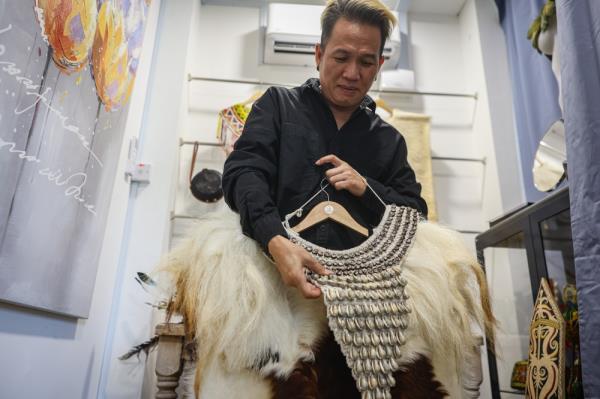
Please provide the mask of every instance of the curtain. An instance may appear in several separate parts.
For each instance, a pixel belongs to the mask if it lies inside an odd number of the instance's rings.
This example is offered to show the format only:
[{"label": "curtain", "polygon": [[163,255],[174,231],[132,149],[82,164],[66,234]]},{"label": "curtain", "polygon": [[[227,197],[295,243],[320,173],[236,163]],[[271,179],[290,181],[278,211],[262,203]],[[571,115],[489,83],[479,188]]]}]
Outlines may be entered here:
[{"label": "curtain", "polygon": [[600,152],[600,0],[557,0],[558,33],[561,68],[562,93],[567,145],[567,151],[572,228],[578,295],[580,334],[584,393],[586,398],[600,398],[600,310],[600,160],[599,156]]},{"label": "curtain", "polygon": [[513,97],[513,103],[522,174],[526,200],[530,202],[535,202],[546,195],[538,191],[533,184],[532,169],[534,157],[539,141],[551,124],[562,116],[558,103],[558,89],[556,80],[552,72],[550,60],[536,51],[527,38],[527,32],[531,23],[539,14],[545,0],[495,0],[498,7],[501,24],[505,34],[511,78]]}]

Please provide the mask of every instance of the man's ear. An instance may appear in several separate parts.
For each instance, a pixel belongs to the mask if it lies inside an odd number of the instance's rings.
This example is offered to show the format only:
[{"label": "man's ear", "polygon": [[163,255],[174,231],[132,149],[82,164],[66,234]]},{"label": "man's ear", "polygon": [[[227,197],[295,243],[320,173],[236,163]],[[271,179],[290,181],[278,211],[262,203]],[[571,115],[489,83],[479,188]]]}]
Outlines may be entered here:
[{"label": "man's ear", "polygon": [[316,66],[317,70],[319,70],[319,66],[321,62],[322,56],[322,52],[323,50],[320,44],[318,42],[315,46],[315,58]]},{"label": "man's ear", "polygon": [[384,58],[382,54],[379,58],[379,68],[381,68],[382,64],[383,64],[385,59]]}]

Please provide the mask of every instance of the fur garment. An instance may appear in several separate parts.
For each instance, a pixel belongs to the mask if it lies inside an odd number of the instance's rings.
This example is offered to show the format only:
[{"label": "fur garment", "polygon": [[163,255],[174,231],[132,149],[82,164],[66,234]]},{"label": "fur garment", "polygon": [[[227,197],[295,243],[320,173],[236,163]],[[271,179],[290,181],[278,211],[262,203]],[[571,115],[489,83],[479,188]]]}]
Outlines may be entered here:
[{"label": "fur garment", "polygon": [[[159,281],[171,297],[170,311],[183,315],[188,335],[198,343],[197,352],[196,388],[200,399],[214,399],[238,397],[242,391],[246,399],[270,399],[274,397],[274,388],[269,379],[287,379],[300,364],[314,362],[316,349],[329,332],[322,298],[309,300],[302,297],[298,291],[283,284],[276,268],[253,240],[242,234],[238,215],[227,208],[202,217],[186,242],[169,253],[158,268]],[[406,371],[426,358],[431,364],[436,378],[451,398],[476,397],[480,381],[462,377],[473,375],[480,379],[481,374],[472,372],[473,367],[480,367],[479,353],[482,331],[486,331],[488,338],[493,339],[493,318],[489,306],[487,290],[481,268],[465,246],[459,233],[430,222],[419,222],[412,246],[404,258],[403,275],[408,282],[406,289],[410,310],[400,366]]]}]

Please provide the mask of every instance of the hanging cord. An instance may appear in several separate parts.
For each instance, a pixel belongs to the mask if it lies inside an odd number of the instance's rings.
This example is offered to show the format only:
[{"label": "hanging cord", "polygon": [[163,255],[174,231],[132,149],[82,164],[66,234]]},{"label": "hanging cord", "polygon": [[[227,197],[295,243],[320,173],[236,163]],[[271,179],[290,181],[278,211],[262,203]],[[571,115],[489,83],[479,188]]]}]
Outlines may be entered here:
[{"label": "hanging cord", "polygon": [[285,216],[285,222],[287,227],[289,227],[289,221],[292,217],[296,216],[297,217],[301,217],[305,206],[308,204],[322,192],[324,192],[327,197],[328,202],[330,200],[329,195],[325,189],[330,185],[328,182],[323,186],[323,184],[326,180],[326,178],[323,178],[320,183],[320,189],[311,197],[303,204],[296,210],[290,213]]},{"label": "hanging cord", "polygon": [[363,178],[366,185],[376,197],[381,203],[384,207],[387,205],[377,193],[369,184],[366,178],[365,178],[361,176]]},{"label": "hanging cord", "polygon": [[[327,187],[331,185],[328,181],[324,186],[323,184],[326,180],[326,178],[323,178],[320,183],[320,189],[303,204],[299,208],[285,216],[283,223],[287,229],[291,229],[289,222],[292,217],[302,217],[304,207],[308,204],[322,192],[324,192],[327,197],[328,202],[330,199],[329,194],[326,190]],[[384,207],[387,205],[376,192],[369,184],[366,178],[362,177],[367,187],[376,197],[380,201]]]}]

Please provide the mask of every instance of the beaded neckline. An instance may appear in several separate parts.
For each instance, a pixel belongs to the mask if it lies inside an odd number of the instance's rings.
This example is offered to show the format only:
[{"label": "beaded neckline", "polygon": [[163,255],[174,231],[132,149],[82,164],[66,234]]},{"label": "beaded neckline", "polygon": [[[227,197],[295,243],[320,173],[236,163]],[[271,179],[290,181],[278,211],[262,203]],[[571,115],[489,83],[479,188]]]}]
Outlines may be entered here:
[{"label": "beaded neckline", "polygon": [[371,242],[375,240],[384,226],[386,221],[389,219],[390,209],[393,205],[386,205],[382,218],[380,222],[373,230],[371,235],[364,241],[358,245],[354,247],[343,250],[337,250],[325,248],[311,242],[301,237],[298,233],[284,225],[284,227],[292,239],[296,239],[298,243],[305,244],[311,248],[325,252],[343,254],[352,254],[365,249]]},{"label": "beaded neckline", "polygon": [[410,207],[391,205],[387,205],[383,216],[378,226],[373,229],[372,235],[359,245],[345,250],[334,250],[325,248],[310,242],[300,237],[298,233],[286,227],[291,241],[303,247],[315,257],[320,262],[335,274],[342,275],[355,275],[368,274],[381,271],[401,263],[412,242],[416,229],[419,217],[418,212]]}]

